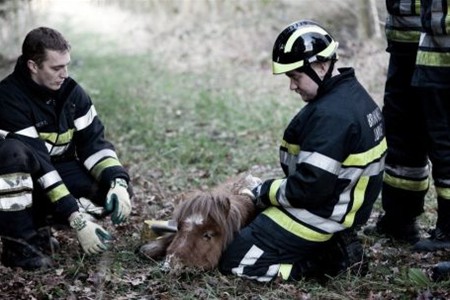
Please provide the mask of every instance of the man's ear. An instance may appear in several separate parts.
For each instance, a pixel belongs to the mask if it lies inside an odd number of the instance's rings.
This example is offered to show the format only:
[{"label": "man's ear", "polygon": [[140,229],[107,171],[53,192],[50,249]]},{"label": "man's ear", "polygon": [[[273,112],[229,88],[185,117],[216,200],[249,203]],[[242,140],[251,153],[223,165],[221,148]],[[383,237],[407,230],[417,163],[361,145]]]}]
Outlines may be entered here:
[{"label": "man's ear", "polygon": [[37,63],[32,60],[28,60],[27,62],[27,66],[31,73],[36,74],[38,72],[38,68],[39,68]]}]

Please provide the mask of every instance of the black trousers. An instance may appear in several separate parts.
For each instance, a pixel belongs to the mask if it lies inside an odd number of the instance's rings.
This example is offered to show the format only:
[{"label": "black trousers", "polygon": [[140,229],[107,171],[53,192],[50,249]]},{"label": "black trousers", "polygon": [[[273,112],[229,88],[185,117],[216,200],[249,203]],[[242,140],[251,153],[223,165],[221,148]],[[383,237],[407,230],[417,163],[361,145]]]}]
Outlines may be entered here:
[{"label": "black trousers", "polygon": [[[267,282],[279,277],[285,280],[298,280],[305,278],[323,279],[327,275],[333,276],[349,267],[349,258],[345,248],[348,243],[343,241],[337,233],[327,242],[312,242],[301,238],[287,231],[263,214],[259,214],[253,222],[239,232],[232,243],[227,248],[220,259],[219,270],[224,274],[232,274],[242,277],[253,279],[262,282]],[[362,255],[357,259],[362,259]]]},{"label": "black trousers", "polygon": [[[53,212],[52,204],[38,183],[36,175],[40,167],[40,165],[33,152],[27,145],[15,139],[8,139],[0,139],[0,179],[1,183],[0,187],[0,235],[3,237],[9,237],[19,239],[28,239],[36,234],[36,230],[41,227],[48,225],[49,217]],[[94,179],[76,159],[71,161],[59,162],[54,164],[56,169],[69,190],[76,198],[85,197],[99,205],[103,207],[106,195],[109,187],[101,187],[96,183]],[[4,203],[15,197],[23,197],[28,194],[32,201],[31,205],[25,206],[15,205],[14,208],[5,208]],[[20,182],[17,178],[21,177],[32,178],[33,187],[28,187],[20,186]],[[67,220],[53,219],[58,223],[67,224]]]},{"label": "black trousers", "polygon": [[[386,162],[385,180],[382,191],[382,204],[387,216],[400,223],[413,220],[423,212],[425,196],[428,190],[428,186],[414,186],[414,182],[424,181],[428,174],[418,171],[429,169],[431,161],[432,176],[436,188],[440,189],[437,196],[438,208],[438,226],[445,227],[450,231],[450,93],[450,89],[434,89],[411,86],[411,80],[414,70],[416,56],[391,54],[385,89],[383,113],[385,121],[386,135],[388,147]],[[391,178],[390,183],[386,178]]]}]

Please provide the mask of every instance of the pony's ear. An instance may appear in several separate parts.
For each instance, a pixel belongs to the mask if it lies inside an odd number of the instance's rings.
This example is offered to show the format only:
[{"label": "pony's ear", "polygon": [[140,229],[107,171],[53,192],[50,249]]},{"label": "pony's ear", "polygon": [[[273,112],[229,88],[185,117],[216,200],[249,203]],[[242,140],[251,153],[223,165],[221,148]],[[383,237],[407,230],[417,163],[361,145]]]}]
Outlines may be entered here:
[{"label": "pony's ear", "polygon": [[230,206],[231,206],[229,197],[225,196],[217,196],[214,198],[216,198],[215,200],[222,211],[228,216],[228,214],[230,210]]}]

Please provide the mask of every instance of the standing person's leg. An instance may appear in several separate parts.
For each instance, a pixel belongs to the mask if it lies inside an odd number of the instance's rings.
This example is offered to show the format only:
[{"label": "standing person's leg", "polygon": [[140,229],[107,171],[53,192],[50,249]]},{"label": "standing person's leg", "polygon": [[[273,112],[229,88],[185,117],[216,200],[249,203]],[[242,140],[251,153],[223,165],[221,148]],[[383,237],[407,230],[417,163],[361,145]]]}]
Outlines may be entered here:
[{"label": "standing person's leg", "polygon": [[429,156],[432,163],[432,171],[437,197],[437,219],[436,228],[432,233],[429,239],[418,242],[415,246],[415,250],[429,251],[433,251],[441,249],[450,249],[450,100],[450,89],[422,88],[423,108],[426,118],[426,126],[429,134],[430,142]]},{"label": "standing person's leg", "polygon": [[42,243],[33,220],[32,207],[33,203],[32,199],[33,183],[32,176],[39,168],[39,164],[31,150],[24,144],[18,140],[10,139],[0,139],[0,231],[3,247],[1,259],[2,263],[6,266],[15,267],[20,267],[26,269],[34,269],[50,267],[53,261],[46,255],[42,252],[46,252],[46,245]]},{"label": "standing person's leg", "polygon": [[426,134],[421,104],[420,95],[417,88],[412,87],[410,83],[414,69],[415,61],[415,55],[397,55],[391,54],[385,89],[383,115],[385,120],[386,136],[388,148],[386,159],[386,167],[382,191],[382,203],[385,213],[377,224],[377,231],[397,239],[413,243],[419,239],[416,219],[423,211],[424,198],[429,188],[429,169],[426,145]]}]

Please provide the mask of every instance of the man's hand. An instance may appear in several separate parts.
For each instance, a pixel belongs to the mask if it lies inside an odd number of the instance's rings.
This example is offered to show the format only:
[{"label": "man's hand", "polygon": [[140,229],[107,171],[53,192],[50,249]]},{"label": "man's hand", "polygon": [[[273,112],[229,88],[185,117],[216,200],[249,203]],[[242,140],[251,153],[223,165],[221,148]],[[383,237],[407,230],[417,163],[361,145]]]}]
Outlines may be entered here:
[{"label": "man's hand", "polygon": [[85,253],[90,254],[94,254],[102,252],[108,248],[107,241],[112,240],[112,236],[105,230],[100,226],[96,224],[91,221],[87,220],[83,214],[79,212],[75,212],[70,215],[69,220],[70,226],[76,230],[77,238],[83,249]]},{"label": "man's hand", "polygon": [[111,219],[114,224],[118,224],[122,222],[130,215],[131,211],[131,203],[130,196],[127,189],[128,185],[125,179],[121,178],[117,178],[112,181],[111,186],[106,198],[105,208],[107,212],[112,212]]}]

